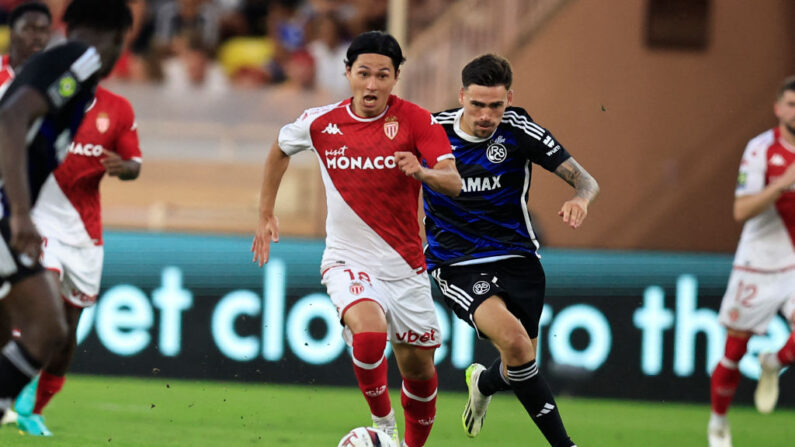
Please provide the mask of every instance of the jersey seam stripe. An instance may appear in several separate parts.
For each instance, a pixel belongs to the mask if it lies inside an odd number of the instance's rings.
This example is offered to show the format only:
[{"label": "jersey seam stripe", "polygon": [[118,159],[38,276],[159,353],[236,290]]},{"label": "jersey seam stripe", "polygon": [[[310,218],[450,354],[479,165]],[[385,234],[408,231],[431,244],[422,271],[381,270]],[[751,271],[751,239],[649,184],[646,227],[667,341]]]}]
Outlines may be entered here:
[{"label": "jersey seam stripe", "polygon": [[529,165],[530,161],[528,159],[525,163],[525,175],[522,193],[520,196],[520,199],[523,215],[530,238],[537,251],[539,249],[539,245],[537,241],[535,236],[530,218],[526,200],[525,199],[529,190],[530,178]]},{"label": "jersey seam stripe", "polygon": [[90,47],[71,65],[70,69],[77,77],[79,81],[83,82],[100,69],[101,65],[101,61],[99,55],[94,47]]},{"label": "jersey seam stripe", "polygon": [[512,125],[515,127],[525,131],[526,134],[540,141],[542,140],[544,134],[543,133],[539,135],[536,131],[529,128],[519,123],[514,121],[514,120],[510,118],[502,121]]},{"label": "jersey seam stripe", "polygon": [[461,306],[468,311],[470,303],[467,303],[464,298],[455,293],[449,289],[448,282],[440,277],[440,273],[441,269],[438,269],[431,274],[438,282],[441,290],[443,294]]},{"label": "jersey seam stripe", "polygon": [[531,126],[532,123],[525,121],[524,122],[516,118],[512,117],[504,117],[502,122],[507,122],[513,124],[518,127],[525,129],[529,132],[537,133],[542,135],[544,134],[544,130],[536,125],[535,127]]},{"label": "jersey seam stripe", "polygon": [[505,113],[509,118],[513,118],[522,123],[529,126],[534,129],[542,133],[542,134],[546,131],[542,127],[527,118],[516,113],[516,112],[509,111]]},{"label": "jersey seam stripe", "polygon": [[473,299],[469,294],[459,287],[454,284],[449,284],[450,288],[465,296],[470,305],[472,303]]}]

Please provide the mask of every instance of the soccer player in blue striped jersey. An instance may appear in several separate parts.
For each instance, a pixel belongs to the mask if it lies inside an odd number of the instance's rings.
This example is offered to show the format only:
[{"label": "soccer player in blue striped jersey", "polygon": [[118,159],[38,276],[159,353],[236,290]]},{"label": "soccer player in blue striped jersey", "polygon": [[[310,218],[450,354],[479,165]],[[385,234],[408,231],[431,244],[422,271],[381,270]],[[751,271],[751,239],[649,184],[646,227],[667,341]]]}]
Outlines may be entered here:
[{"label": "soccer player in blue striped jersey", "polygon": [[563,204],[558,214],[566,224],[577,229],[586,217],[589,205],[599,192],[598,184],[548,131],[534,122],[524,109],[512,106],[512,71],[509,61],[487,53],[464,66],[459,100],[463,107],[435,114],[434,118],[445,127],[464,186],[459,197],[447,197],[424,186],[427,242],[425,251],[428,268],[452,310],[475,329],[479,337],[489,339],[501,354],[489,368],[474,363],[467,369],[466,378],[469,396],[462,418],[465,433],[472,438],[480,432],[491,396],[499,391],[512,390],[552,447],[570,447],[575,445],[567,434],[551,391],[536,365],[536,351],[539,321],[544,299],[545,277],[537,252],[539,245],[533,230],[527,203],[533,162],[555,173],[575,189],[574,197]]}]

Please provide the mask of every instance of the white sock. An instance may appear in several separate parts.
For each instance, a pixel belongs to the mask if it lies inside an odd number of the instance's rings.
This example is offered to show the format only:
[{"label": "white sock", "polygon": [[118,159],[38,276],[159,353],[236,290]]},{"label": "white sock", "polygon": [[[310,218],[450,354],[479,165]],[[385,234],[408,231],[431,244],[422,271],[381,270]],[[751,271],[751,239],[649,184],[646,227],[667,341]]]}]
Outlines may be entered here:
[{"label": "white sock", "polygon": [[772,353],[763,357],[764,362],[763,366],[769,369],[780,369],[782,366],[780,362],[776,353]]},{"label": "white sock", "polygon": [[720,415],[716,413],[712,412],[711,415],[709,423],[710,426],[721,427],[727,425],[728,423],[726,416],[727,415]]}]

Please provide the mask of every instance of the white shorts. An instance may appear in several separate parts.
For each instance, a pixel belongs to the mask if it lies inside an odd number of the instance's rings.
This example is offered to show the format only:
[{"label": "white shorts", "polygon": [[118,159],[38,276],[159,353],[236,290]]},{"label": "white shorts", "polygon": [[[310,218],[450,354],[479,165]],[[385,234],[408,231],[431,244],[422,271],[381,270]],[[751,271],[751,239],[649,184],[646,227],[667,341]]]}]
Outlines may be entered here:
[{"label": "white shorts", "polygon": [[753,332],[759,334],[766,333],[768,325],[779,310],[791,324],[795,318],[795,270],[777,273],[765,273],[751,272],[740,269],[734,268],[730,276],[728,286],[721,304],[719,320],[722,324],[730,329]]},{"label": "white shorts", "polygon": [[[332,266],[323,270],[321,283],[327,287],[327,292],[336,308],[341,322],[344,314],[351,305],[366,300],[376,301],[386,314],[388,339],[394,343],[403,343],[425,348],[434,348],[440,346],[441,338],[437,316],[431,293],[429,278],[426,272],[404,279],[387,281],[373,277],[367,269],[346,264]],[[343,329],[343,336],[348,345],[352,345],[352,334],[347,326]]]},{"label": "white shorts", "polygon": [[89,307],[95,304],[99,291],[103,264],[104,250],[102,246],[72,246],[64,244],[56,239],[43,237],[42,246],[42,258],[41,263],[46,269],[54,271],[59,274],[62,298],[73,306],[81,308]]}]

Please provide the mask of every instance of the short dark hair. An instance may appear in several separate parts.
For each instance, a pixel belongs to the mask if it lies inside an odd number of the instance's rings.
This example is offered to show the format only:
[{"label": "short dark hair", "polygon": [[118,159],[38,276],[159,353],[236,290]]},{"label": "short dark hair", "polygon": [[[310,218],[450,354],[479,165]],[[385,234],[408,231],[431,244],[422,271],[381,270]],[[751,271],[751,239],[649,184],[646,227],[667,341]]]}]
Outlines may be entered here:
[{"label": "short dark hair", "polygon": [[36,12],[44,14],[51,23],[52,21],[52,16],[50,10],[46,4],[36,1],[32,2],[22,3],[12,10],[9,16],[8,23],[9,27],[13,29],[16,22],[24,15],[29,12]]},{"label": "short dark hair", "polygon": [[67,7],[64,13],[63,20],[69,30],[79,27],[84,27],[102,30],[128,30],[132,25],[132,14],[127,4],[127,0],[73,0]]},{"label": "short dark hair", "polygon": [[359,34],[351,43],[347,51],[345,65],[350,69],[360,54],[366,54],[371,53],[383,55],[390,58],[396,71],[405,60],[400,46],[396,39],[390,34],[380,31],[370,31]]},{"label": "short dark hair", "polygon": [[465,66],[462,71],[462,83],[465,88],[472,84],[489,87],[501,85],[505,86],[506,90],[510,90],[512,83],[512,71],[510,63],[507,59],[493,54],[485,54],[474,59]]},{"label": "short dark hair", "polygon": [[777,99],[781,99],[787,91],[791,91],[795,92],[795,75],[787,77],[779,88],[777,92]]}]

